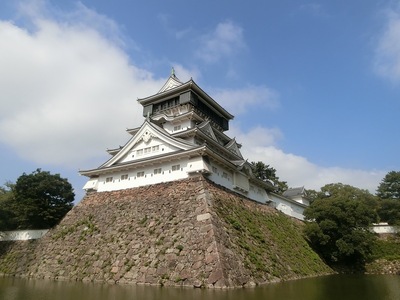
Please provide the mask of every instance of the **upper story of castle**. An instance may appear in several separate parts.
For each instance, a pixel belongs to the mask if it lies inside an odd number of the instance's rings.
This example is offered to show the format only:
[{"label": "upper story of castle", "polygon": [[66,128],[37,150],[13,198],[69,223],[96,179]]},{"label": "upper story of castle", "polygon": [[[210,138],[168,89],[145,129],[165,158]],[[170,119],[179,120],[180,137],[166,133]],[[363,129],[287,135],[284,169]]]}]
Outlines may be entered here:
[{"label": "upper story of castle", "polygon": [[143,116],[149,119],[153,122],[161,126],[170,133],[193,128],[205,121],[209,122],[213,129],[223,132],[229,129],[229,121],[234,117],[222,107],[211,97],[205,92],[191,79],[184,83],[177,78],[173,69],[171,75],[159,92],[154,95],[137,100],[143,107]]}]

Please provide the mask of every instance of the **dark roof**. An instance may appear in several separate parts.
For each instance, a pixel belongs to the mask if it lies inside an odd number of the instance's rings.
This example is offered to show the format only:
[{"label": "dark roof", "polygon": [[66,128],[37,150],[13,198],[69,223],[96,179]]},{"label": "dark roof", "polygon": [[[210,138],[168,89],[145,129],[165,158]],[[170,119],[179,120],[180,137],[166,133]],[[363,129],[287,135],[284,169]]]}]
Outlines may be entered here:
[{"label": "dark roof", "polygon": [[283,196],[286,197],[291,198],[297,196],[306,196],[304,186],[301,187],[291,188],[290,188],[283,193]]}]

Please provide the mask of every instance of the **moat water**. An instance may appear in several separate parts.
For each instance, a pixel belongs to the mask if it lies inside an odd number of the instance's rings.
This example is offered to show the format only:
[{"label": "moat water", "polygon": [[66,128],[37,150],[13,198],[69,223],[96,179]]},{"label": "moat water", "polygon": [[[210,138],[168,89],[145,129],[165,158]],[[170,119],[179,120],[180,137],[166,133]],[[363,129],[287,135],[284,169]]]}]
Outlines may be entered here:
[{"label": "moat water", "polygon": [[0,300],[7,300],[107,300],[124,300],[128,299],[155,300],[161,299],[166,300],[204,300],[208,299],[225,300],[237,300],[241,299],[252,300],[260,299],[295,300],[400,300],[400,276],[378,275],[334,275],[329,276],[270,284],[254,288],[242,289],[219,290],[142,286],[97,284],[70,282],[62,282],[14,278],[0,278]]}]

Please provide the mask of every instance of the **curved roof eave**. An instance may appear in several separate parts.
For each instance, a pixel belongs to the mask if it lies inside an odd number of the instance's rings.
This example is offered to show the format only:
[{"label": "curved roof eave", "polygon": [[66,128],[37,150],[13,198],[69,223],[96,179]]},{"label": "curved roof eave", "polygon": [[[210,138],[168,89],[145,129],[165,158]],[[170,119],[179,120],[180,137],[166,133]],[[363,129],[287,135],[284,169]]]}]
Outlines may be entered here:
[{"label": "curved roof eave", "polygon": [[218,143],[217,141],[213,139],[202,131],[200,130],[202,129],[198,129],[195,133],[205,140],[208,143],[212,144],[220,149],[225,152],[226,155],[234,158],[231,160],[242,160],[243,158],[234,153],[230,151],[226,148]]},{"label": "curved roof eave", "polygon": [[167,90],[150,96],[143,98],[136,99],[140,104],[145,105],[151,102],[159,100],[162,100],[169,96],[177,95],[191,87],[191,80],[187,82],[186,82],[181,85]]},{"label": "curved roof eave", "polygon": [[139,99],[137,100],[140,104],[144,106],[151,102],[160,100],[161,101],[167,97],[178,95],[185,91],[190,90],[190,89],[196,92],[202,96],[210,106],[215,108],[218,112],[220,114],[224,117],[229,120],[235,117],[220,105],[210,96],[193,81],[193,79],[190,80],[177,87],[158,93],[148,97]]}]

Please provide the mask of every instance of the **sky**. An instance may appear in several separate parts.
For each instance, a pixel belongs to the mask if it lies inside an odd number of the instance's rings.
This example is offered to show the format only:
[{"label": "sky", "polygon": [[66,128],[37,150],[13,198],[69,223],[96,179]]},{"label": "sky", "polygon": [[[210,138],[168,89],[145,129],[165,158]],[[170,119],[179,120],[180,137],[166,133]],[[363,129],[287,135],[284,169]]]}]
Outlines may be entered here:
[{"label": "sky", "polygon": [[242,144],[242,155],[250,161],[261,161],[277,170],[277,175],[291,187],[303,186],[317,190],[326,184],[339,182],[374,192],[387,172],[400,170],[400,120],[400,1],[367,0],[309,1],[294,0],[236,1],[232,0],[208,1],[172,0],[168,1],[90,0],[1,0],[0,8],[0,183],[13,182],[24,172],[28,174],[40,168],[68,179],[74,187],[78,202],[84,194],[82,188],[87,179],[78,174],[79,169],[91,169],[100,165],[109,158],[105,150],[124,145],[130,137],[125,130],[143,124],[142,109],[136,100],[156,93],[169,77],[172,66],[181,81],[193,80],[234,116],[227,134]]}]

